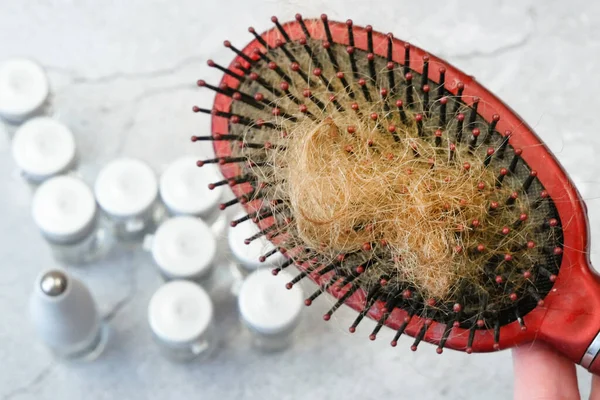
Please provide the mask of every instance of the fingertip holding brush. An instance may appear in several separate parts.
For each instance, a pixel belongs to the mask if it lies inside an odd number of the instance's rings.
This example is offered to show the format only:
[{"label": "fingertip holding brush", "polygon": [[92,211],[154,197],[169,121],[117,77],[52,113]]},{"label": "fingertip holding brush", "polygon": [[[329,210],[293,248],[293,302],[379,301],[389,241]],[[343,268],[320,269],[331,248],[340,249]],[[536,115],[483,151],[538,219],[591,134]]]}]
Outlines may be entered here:
[{"label": "fingertip holding brush", "polygon": [[369,336],[373,341],[384,326],[394,329],[392,347],[403,333],[414,337],[413,350],[423,341],[436,344],[438,354],[449,348],[469,353],[493,351],[542,340],[594,373],[599,373],[600,329],[600,287],[597,275],[590,269],[588,257],[588,229],[585,204],[559,163],[523,120],[473,78],[424,50],[367,26],[329,21],[326,15],[308,21],[297,15],[294,21],[283,23],[273,16],[274,28],[261,34],[249,27],[254,39],[240,50],[229,41],[223,43],[236,55],[227,68],[209,60],[208,65],[225,73],[217,86],[200,79],[197,85],[216,92],[212,108],[193,107],[193,111],[212,115],[211,135],[192,137],[192,141],[213,141],[216,157],[198,161],[198,166],[217,164],[228,183],[235,196],[221,205],[222,210],[241,204],[247,212],[238,223],[258,225],[258,233],[248,240],[268,239],[285,258],[274,270],[275,275],[294,264],[302,271],[290,284],[308,277],[321,288],[305,300],[308,306],[326,291],[338,300],[324,316],[325,321],[344,303],[359,312],[349,331],[354,332],[365,316],[378,322]]}]

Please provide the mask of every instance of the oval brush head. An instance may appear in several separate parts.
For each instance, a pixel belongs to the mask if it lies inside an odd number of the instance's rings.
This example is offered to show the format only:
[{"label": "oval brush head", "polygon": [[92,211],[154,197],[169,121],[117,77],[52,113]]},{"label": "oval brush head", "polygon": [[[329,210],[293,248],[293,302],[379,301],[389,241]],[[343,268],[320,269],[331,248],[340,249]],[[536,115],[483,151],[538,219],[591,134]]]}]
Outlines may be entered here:
[{"label": "oval brush head", "polygon": [[[197,164],[218,163],[226,179],[210,186],[230,185],[237,197],[221,205],[223,209],[241,202],[249,213],[231,224],[256,222],[262,231],[246,239],[248,243],[264,235],[277,247],[260,258],[264,260],[279,251],[288,257],[273,273],[295,264],[301,271],[288,287],[307,277],[319,284],[321,288],[305,300],[308,306],[325,290],[338,299],[324,317],[327,321],[344,302],[360,313],[349,329],[353,333],[365,315],[378,322],[369,336],[373,341],[384,324],[396,330],[392,346],[404,332],[414,337],[413,351],[422,340],[436,343],[439,354],[445,346],[464,351],[489,351],[531,340],[546,316],[551,293],[569,251],[568,263],[582,266],[570,274],[589,274],[585,260],[586,222],[579,196],[555,160],[531,130],[513,112],[471,78],[438,58],[404,42],[363,27],[329,21],[324,14],[320,20],[304,20],[297,14],[296,21],[283,25],[273,16],[274,29],[260,35],[250,28],[255,40],[241,51],[229,42],[224,42],[237,56],[227,69],[209,60],[208,65],[225,72],[218,87],[199,80],[197,85],[217,91],[213,109],[194,107],[194,111],[213,114],[212,135],[192,137],[192,141],[213,140],[217,157]],[[532,334],[524,318],[535,325]]]}]

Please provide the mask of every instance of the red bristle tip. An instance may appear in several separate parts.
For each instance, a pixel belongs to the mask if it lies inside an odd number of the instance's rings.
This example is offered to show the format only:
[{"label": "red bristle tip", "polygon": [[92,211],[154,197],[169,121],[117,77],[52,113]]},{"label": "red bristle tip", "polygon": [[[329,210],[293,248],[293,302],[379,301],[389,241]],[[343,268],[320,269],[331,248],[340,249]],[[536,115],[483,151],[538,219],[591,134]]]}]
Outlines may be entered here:
[{"label": "red bristle tip", "polygon": [[480,328],[484,327],[485,323],[483,319],[478,319],[476,323],[479,328]]},{"label": "red bristle tip", "polygon": [[259,258],[259,262],[260,262],[262,263],[266,261],[266,257],[264,256],[260,256]]},{"label": "red bristle tip", "polygon": [[321,16],[320,17],[323,22],[325,22],[329,19],[328,18],[326,14],[321,14]]},{"label": "red bristle tip", "polygon": [[511,301],[515,301],[519,298],[518,297],[516,293],[511,293],[509,296],[509,297]]},{"label": "red bristle tip", "polygon": [[468,354],[472,354],[473,350],[471,347],[467,347],[465,350],[466,353]]},{"label": "red bristle tip", "polygon": [[336,100],[336,96],[334,95],[330,95],[329,98],[329,100],[333,102],[334,101]]},{"label": "red bristle tip", "polygon": [[440,99],[440,103],[443,104],[447,104],[448,100],[447,97],[443,97]]},{"label": "red bristle tip", "polygon": [[408,323],[410,322],[411,318],[410,316],[406,316],[403,318],[403,322]]},{"label": "red bristle tip", "polygon": [[399,108],[401,108],[403,105],[403,101],[401,100],[397,100],[396,102],[396,106]]},{"label": "red bristle tip", "polygon": [[463,168],[468,171],[468,169],[469,171],[471,167],[470,163],[466,162],[464,163],[463,164]]},{"label": "red bristle tip", "polygon": [[411,349],[412,352],[417,351],[417,346],[415,345],[411,345],[410,349]]},{"label": "red bristle tip", "polygon": [[405,78],[407,81],[411,81],[413,77],[413,76],[410,72],[405,74]]},{"label": "red bristle tip", "polygon": [[376,113],[371,113],[370,116],[371,119],[375,121],[376,119],[377,121],[378,115],[377,113]]},{"label": "red bristle tip", "polygon": [[201,160],[198,160],[196,163],[197,167],[201,167],[204,166],[205,163]]},{"label": "red bristle tip", "polygon": [[503,283],[503,279],[502,276],[499,275],[495,277],[495,280],[497,284],[501,284]]},{"label": "red bristle tip", "polygon": [[480,221],[476,219],[472,221],[471,225],[476,228],[477,227],[480,225]]},{"label": "red bristle tip", "polygon": [[259,76],[257,73],[253,72],[252,71],[249,75],[249,78],[252,80],[257,80]]},{"label": "red bristle tip", "polygon": [[404,44],[404,48],[406,49],[410,49],[410,43],[405,42]]},{"label": "red bristle tip", "polygon": [[321,75],[322,72],[320,68],[315,68],[313,71],[313,75],[317,76],[317,77]]},{"label": "red bristle tip", "polygon": [[207,83],[203,80],[198,80],[197,82],[197,86],[202,87],[204,87],[206,84]]},{"label": "red bristle tip", "polygon": [[492,120],[497,122],[498,121],[500,120],[500,116],[498,114],[494,114],[492,117]]},{"label": "red bristle tip", "polygon": [[325,49],[329,49],[331,45],[330,44],[328,41],[323,41],[323,43],[322,44]]},{"label": "red bristle tip", "polygon": [[365,28],[366,31],[368,32],[372,32],[373,30],[372,26],[371,25],[367,25]]},{"label": "red bristle tip", "polygon": [[192,142],[196,142],[198,140],[197,136],[191,136],[191,140]]},{"label": "red bristle tip", "polygon": [[370,61],[374,60],[374,54],[372,53],[368,53],[367,55],[367,59]]},{"label": "red bristle tip", "polygon": [[549,224],[551,227],[555,227],[559,224],[558,223],[557,219],[553,218],[549,220]]},{"label": "red bristle tip", "polygon": [[416,114],[415,119],[418,123],[419,122],[423,120],[423,115],[421,114]]},{"label": "red bristle tip", "polygon": [[437,137],[441,137],[443,133],[442,132],[440,129],[437,129],[435,132],[435,136]]},{"label": "red bristle tip", "polygon": [[299,111],[302,113],[307,113],[308,109],[306,105],[303,104],[299,106]]},{"label": "red bristle tip", "polygon": [[463,247],[459,245],[455,247],[455,251],[457,254],[462,252],[463,251]]},{"label": "red bristle tip", "polygon": [[379,282],[380,286],[386,286],[388,282],[386,279],[381,279]]},{"label": "red bristle tip", "polygon": [[285,289],[291,290],[293,288],[293,284],[291,282],[287,282],[289,283],[286,283],[285,287],[287,288]]},{"label": "red bristle tip", "polygon": [[323,316],[323,320],[328,321],[330,320],[331,316],[330,314],[324,314]]},{"label": "red bristle tip", "polygon": [[454,321],[452,326],[454,327],[452,328],[459,328],[460,326],[460,322],[458,321]]},{"label": "red bristle tip", "polygon": [[428,326],[432,324],[433,320],[431,318],[427,318],[426,320],[425,318],[424,325]]},{"label": "red bristle tip", "polygon": [[477,251],[479,252],[483,252],[485,250],[485,246],[483,244],[479,244],[477,247]]},{"label": "red bristle tip", "polygon": [[270,272],[272,272],[272,275],[277,276],[279,272],[279,271],[278,269],[274,269]]},{"label": "red bristle tip", "polygon": [[521,331],[526,331],[527,329],[528,328],[524,325],[520,327]]},{"label": "red bristle tip", "polygon": [[460,82],[458,82],[456,86],[457,86],[457,89],[464,89],[465,85],[464,87],[464,83]]},{"label": "red bristle tip", "polygon": [[462,122],[462,120],[463,122],[465,117],[464,114],[460,113],[459,113],[456,118],[457,120]]},{"label": "red bristle tip", "polygon": [[512,134],[513,133],[509,130],[506,130],[504,133],[504,137],[510,138]]},{"label": "red bristle tip", "polygon": [[395,65],[394,64],[394,63],[390,61],[391,62],[387,62],[386,67],[389,70],[393,70]]},{"label": "red bristle tip", "polygon": [[530,279],[532,275],[530,271],[526,271],[523,273],[523,277],[526,279]]},{"label": "red bristle tip", "polygon": [[308,299],[307,298],[304,302],[305,306],[310,306],[312,304],[312,300]]},{"label": "red bristle tip", "polygon": [[425,85],[422,87],[422,91],[426,93],[427,93],[431,90],[430,89],[429,85]]},{"label": "red bristle tip", "polygon": [[492,155],[494,154],[495,150],[495,149],[490,147],[490,148],[487,149],[487,155],[491,156]]},{"label": "red bristle tip", "polygon": [[274,70],[277,68],[277,64],[275,62],[271,61],[270,61],[267,65],[269,69]]},{"label": "red bristle tip", "polygon": [[443,348],[439,347],[436,348],[436,353],[438,354],[442,354],[443,352]]},{"label": "red bristle tip", "polygon": [[523,151],[521,150],[523,149],[515,149],[514,152],[517,156],[521,156]]},{"label": "red bristle tip", "polygon": [[358,266],[356,269],[356,273],[359,274],[360,274],[364,273],[365,269],[364,266]]},{"label": "red bristle tip", "polygon": [[449,147],[450,151],[455,151],[456,149],[456,145],[454,143],[450,143]]},{"label": "red bristle tip", "polygon": [[338,260],[336,261],[342,262],[344,260],[345,256],[344,254],[338,254],[336,258]]},{"label": "red bristle tip", "polygon": [[520,213],[519,220],[522,221],[526,221],[528,219],[528,215],[526,213],[522,213],[521,215]]},{"label": "red bristle tip", "polygon": [[347,128],[347,132],[350,134],[354,134],[356,131],[356,127],[354,126],[348,126]]},{"label": "red bristle tip", "polygon": [[497,209],[499,207],[499,203],[495,201],[492,201],[490,204],[490,208],[495,209]]},{"label": "red bristle tip", "polygon": [[372,147],[374,143],[375,142],[371,139],[368,139],[367,141],[367,145],[370,147]]},{"label": "red bristle tip", "polygon": [[515,191],[516,192],[512,192],[510,196],[513,199],[517,199],[518,197],[518,193]]},{"label": "red bristle tip", "polygon": [[308,97],[307,98],[311,96],[311,91],[307,89],[304,89],[302,92],[304,97]]},{"label": "red bristle tip", "polygon": [[344,78],[344,73],[340,71],[341,72],[337,72],[336,75],[336,77],[340,79]]},{"label": "red bristle tip", "polygon": [[276,16],[272,16],[271,19],[272,22],[274,23],[278,22],[278,18]]},{"label": "red bristle tip", "polygon": [[345,151],[349,153],[351,153],[353,150],[353,146],[351,145],[346,145],[344,148]]},{"label": "red bristle tip", "polygon": [[545,198],[549,197],[548,196],[548,192],[545,190],[544,190],[540,193],[540,197]]},{"label": "red bristle tip", "polygon": [[193,106],[192,109],[193,112],[196,113],[200,111],[200,108],[197,106]]},{"label": "red bristle tip", "polygon": [[388,130],[390,133],[394,133],[396,130],[396,129],[395,125],[390,125],[389,127],[388,125]]},{"label": "red bristle tip", "polygon": [[532,177],[537,177],[537,171],[533,170],[532,170],[529,175]]},{"label": "red bristle tip", "polygon": [[474,128],[472,131],[472,135],[475,137],[478,137],[480,134],[480,130],[478,128]]},{"label": "red bristle tip", "polygon": [[381,96],[385,97],[386,96],[388,95],[388,90],[386,88],[382,88],[381,90],[380,88],[380,92]]},{"label": "red bristle tip", "polygon": [[372,248],[371,244],[367,242],[362,245],[362,250],[365,251],[371,251],[372,249]]},{"label": "red bristle tip", "polygon": [[289,88],[289,84],[286,82],[281,82],[280,84],[280,88],[285,91],[287,91]]},{"label": "red bristle tip", "polygon": [[509,228],[505,226],[505,227],[502,228],[501,233],[504,235],[508,235],[506,234],[510,233],[510,229]]},{"label": "red bristle tip", "polygon": [[[212,59],[208,59],[210,60],[207,60],[207,64],[209,67],[213,67],[215,64],[213,60]],[[250,27],[249,29],[251,29]]]},{"label": "red bristle tip", "polygon": [[346,50],[348,54],[353,54],[354,52],[354,47],[350,46],[348,46],[347,45]]},{"label": "red bristle tip", "polygon": [[557,275],[553,274],[551,274],[549,278],[549,279],[551,282],[555,282],[557,278]]},{"label": "red bristle tip", "polygon": [[556,255],[561,255],[563,253],[563,249],[560,247],[555,247],[553,250],[553,254]]},{"label": "red bristle tip", "polygon": [[237,92],[235,92],[232,96],[233,99],[237,101],[239,101],[241,98],[241,94]]},{"label": "red bristle tip", "polygon": [[354,333],[356,332],[356,328],[354,326],[350,326],[352,327],[349,327],[349,331],[350,333]]},{"label": "red bristle tip", "polygon": [[458,303],[455,303],[453,306],[453,311],[456,313],[458,313],[462,311],[462,305]]},{"label": "red bristle tip", "polygon": [[227,48],[231,47],[231,45],[230,41],[226,40],[223,43],[224,47],[228,47]]},{"label": "red bristle tip", "polygon": [[297,13],[296,15],[295,13],[295,18],[297,21],[301,21],[302,19],[302,18],[301,14]]},{"label": "red bristle tip", "polygon": [[412,296],[412,292],[409,290],[407,289],[402,292],[402,296],[406,299],[411,298]]},{"label": "red bristle tip", "polygon": [[359,105],[356,103],[352,103],[351,106],[352,110],[357,111],[359,109]]},{"label": "red bristle tip", "polygon": [[432,298],[428,298],[430,299],[427,299],[426,304],[431,307],[435,306],[436,304],[436,300]]},{"label": "red bristle tip", "polygon": [[241,119],[237,116],[235,115],[230,118],[230,122],[234,124],[238,124],[240,120]]},{"label": "red bristle tip", "polygon": [[439,72],[441,73],[445,73],[446,72],[446,68],[442,66],[442,67],[439,68]]},{"label": "red bristle tip", "polygon": [[499,343],[494,343],[493,345],[493,349],[495,350],[499,350],[500,348],[500,347]]},{"label": "red bristle tip", "polygon": [[281,114],[281,110],[278,108],[273,108],[272,111],[272,115],[277,116],[279,116]]},{"label": "red bristle tip", "polygon": [[254,96],[254,99],[257,101],[262,101],[264,99],[264,95],[260,93],[256,93]]},{"label": "red bristle tip", "polygon": [[369,337],[370,340],[373,341],[376,339],[376,335],[374,334],[370,334]]},{"label": "red bristle tip", "polygon": [[394,340],[390,342],[391,347],[396,347],[397,345],[397,341]]}]

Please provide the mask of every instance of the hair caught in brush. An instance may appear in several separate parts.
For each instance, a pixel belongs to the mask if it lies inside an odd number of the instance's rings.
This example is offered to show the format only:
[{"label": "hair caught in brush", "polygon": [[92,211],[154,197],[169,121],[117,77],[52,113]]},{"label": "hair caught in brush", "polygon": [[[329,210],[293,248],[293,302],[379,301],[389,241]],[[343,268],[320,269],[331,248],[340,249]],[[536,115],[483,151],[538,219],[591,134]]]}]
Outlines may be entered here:
[{"label": "hair caught in brush", "polygon": [[[199,84],[231,99],[231,110],[194,108],[229,120],[228,132],[213,132],[213,136],[192,138],[228,143],[230,156],[200,161],[218,163],[224,168],[231,164],[238,166],[238,175],[213,185],[244,186],[244,194],[223,205],[258,202],[259,206],[235,224],[251,219],[263,229],[255,238],[266,235],[288,259],[274,273],[295,263],[302,271],[289,287],[307,276],[321,283],[321,289],[306,299],[308,305],[326,290],[345,291],[324,318],[328,319],[357,290],[365,291],[364,308],[350,328],[352,333],[376,301],[385,302],[384,312],[370,336],[373,340],[395,307],[405,310],[409,315],[392,340],[394,346],[413,315],[426,319],[413,344],[415,350],[433,320],[447,325],[438,349],[440,353],[453,326],[470,329],[469,348],[477,329],[493,329],[498,344],[500,326],[518,320],[538,304],[551,287],[562,256],[560,223],[555,209],[534,172],[520,159],[521,151],[509,145],[510,132],[497,132],[498,114],[486,121],[478,112],[481,99],[462,96],[463,82],[445,82],[446,66],[431,62],[427,55],[411,60],[411,46],[404,43],[402,64],[392,59],[400,44],[390,35],[378,41],[387,47],[376,55],[372,29],[369,25],[359,33],[366,36],[367,50],[355,47],[355,28],[350,20],[346,23],[347,43],[335,43],[328,19],[305,21],[297,15],[301,38],[293,40],[275,17],[274,46],[250,28],[257,42],[250,55],[225,42],[242,60],[227,69],[210,60],[209,64],[240,83],[235,89],[224,83],[216,87],[199,80]],[[324,30],[324,37],[312,37],[317,29]],[[450,83],[456,90],[455,96],[448,91]]]}]

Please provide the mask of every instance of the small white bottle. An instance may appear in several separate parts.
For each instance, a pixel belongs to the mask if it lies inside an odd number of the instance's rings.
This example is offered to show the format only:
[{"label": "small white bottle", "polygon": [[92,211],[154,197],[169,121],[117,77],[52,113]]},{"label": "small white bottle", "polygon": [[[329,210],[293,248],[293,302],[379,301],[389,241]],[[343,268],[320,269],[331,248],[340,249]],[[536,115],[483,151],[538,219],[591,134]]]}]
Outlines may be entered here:
[{"label": "small white bottle", "polygon": [[148,237],[149,242],[145,243],[152,253],[153,258],[160,271],[161,275],[167,280],[188,279],[207,286],[212,275],[217,249],[217,242],[209,226],[200,219],[188,216],[179,216],[167,220],[160,225],[154,235]]},{"label": "small white bottle", "polygon": [[80,280],[68,275],[65,271],[58,269],[43,271],[36,280],[33,292],[30,299],[30,317],[33,325],[39,337],[58,357],[75,360],[92,360],[97,358],[104,350],[108,337],[108,331],[100,316],[94,300],[89,290]]},{"label": "small white bottle", "polygon": [[56,260],[66,264],[83,264],[95,260],[108,249],[108,239],[104,230],[98,220],[97,206],[91,190],[81,179],[71,176],[59,176],[50,179],[43,183],[36,191],[32,201],[32,216],[42,235],[50,246]]},{"label": "small white bottle", "polygon": [[166,357],[174,361],[185,362],[205,358],[212,354],[217,346],[217,338],[214,326],[213,315],[213,304],[207,292],[197,284],[190,281],[180,280],[173,280],[163,285],[153,294],[148,307],[148,320],[153,336],[161,351]]},{"label": "small white bottle", "polygon": [[[238,279],[242,279],[254,271],[260,268],[268,268],[278,266],[285,260],[285,256],[279,252],[275,252],[267,257],[261,263],[261,257],[275,250],[275,246],[263,236],[253,240],[249,244],[245,244],[245,240],[252,237],[260,231],[257,225],[253,221],[250,220],[239,223],[234,227],[228,227],[228,238],[229,248],[236,260],[231,264],[234,277]],[[243,212],[236,216],[235,220],[243,217],[247,213]]]},{"label": "small white bottle", "polygon": [[7,124],[17,125],[34,116],[48,113],[50,101],[50,85],[45,71],[38,63],[32,60],[23,58],[12,58],[0,64],[0,118]]},{"label": "small white bottle", "polygon": [[174,216],[185,215],[200,217],[210,224],[220,215],[218,207],[223,191],[223,186],[218,186],[210,190],[209,185],[222,179],[218,171],[214,165],[206,165],[200,169],[196,166],[197,158],[186,156],[173,161],[161,175],[159,187],[161,197],[169,213]]},{"label": "small white bottle", "polygon": [[97,202],[107,218],[109,222],[115,237],[122,240],[128,241],[141,239],[156,226],[157,221],[161,218],[161,209],[158,199],[158,186],[156,176],[151,167],[141,160],[129,158],[122,158],[113,161],[104,166],[98,175],[95,183],[94,190]]},{"label": "small white bottle", "polygon": [[272,275],[270,271],[262,269],[251,273],[243,282],[239,293],[238,302],[239,311],[242,322],[252,335],[254,345],[264,351],[279,351],[291,346],[293,339],[293,333],[300,320],[303,304],[303,293],[296,285],[289,290],[285,288],[286,283],[292,280],[293,276],[283,271],[276,276]]},{"label": "small white bottle", "polygon": [[49,117],[35,117],[26,122],[17,129],[12,142],[12,151],[13,157],[24,179],[34,187],[51,177],[66,173],[76,167],[76,149],[74,137],[68,127],[56,120]]}]

